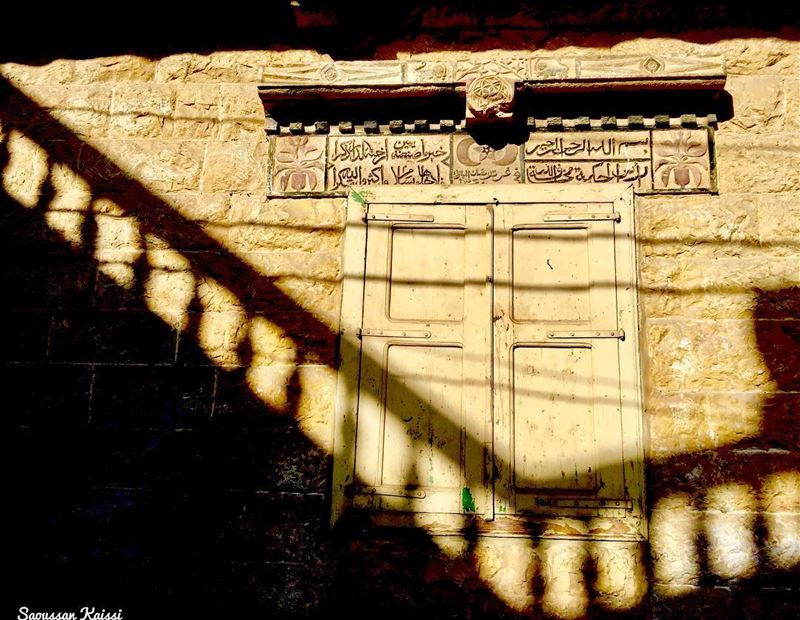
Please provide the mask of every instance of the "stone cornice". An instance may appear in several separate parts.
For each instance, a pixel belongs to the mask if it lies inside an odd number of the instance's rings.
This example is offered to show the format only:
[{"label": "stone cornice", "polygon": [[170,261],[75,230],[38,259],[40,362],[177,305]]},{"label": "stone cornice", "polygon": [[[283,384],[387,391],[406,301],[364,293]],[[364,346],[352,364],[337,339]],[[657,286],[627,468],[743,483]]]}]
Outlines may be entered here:
[{"label": "stone cornice", "polygon": [[267,112],[274,103],[299,100],[390,99],[417,98],[450,92],[466,95],[466,123],[511,120],[515,95],[524,90],[551,92],[663,89],[719,90],[725,86],[725,60],[720,56],[697,56],[691,57],[598,55],[576,56],[531,56],[488,59],[467,58],[450,60],[346,61],[274,66],[265,68],[259,92]]}]

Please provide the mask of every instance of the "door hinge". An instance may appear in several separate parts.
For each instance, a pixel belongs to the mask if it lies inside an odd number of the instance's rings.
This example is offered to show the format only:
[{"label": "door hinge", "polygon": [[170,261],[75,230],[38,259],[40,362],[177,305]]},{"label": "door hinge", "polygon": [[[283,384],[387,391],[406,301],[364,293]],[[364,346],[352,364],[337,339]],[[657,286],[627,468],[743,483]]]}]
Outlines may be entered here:
[{"label": "door hinge", "polygon": [[400,497],[415,499],[422,499],[426,498],[426,492],[418,489],[408,489],[398,486],[382,485],[380,486],[358,486],[353,489],[354,494],[361,495]]},{"label": "door hinge", "polygon": [[608,221],[621,222],[621,214],[617,212],[610,213],[545,213],[542,219],[546,222],[575,222],[598,221]]},{"label": "door hinge", "polygon": [[434,222],[434,215],[418,214],[401,214],[379,213],[367,213],[365,221],[408,222]]},{"label": "door hinge", "polygon": [[546,336],[550,339],[584,339],[607,338],[614,338],[624,340],[625,336],[624,330],[587,330],[581,331],[577,330],[573,331],[548,331]]},{"label": "door hinge", "polygon": [[367,337],[409,338],[431,338],[431,332],[423,330],[394,330],[372,329],[363,329],[359,328],[356,333],[358,338]]}]

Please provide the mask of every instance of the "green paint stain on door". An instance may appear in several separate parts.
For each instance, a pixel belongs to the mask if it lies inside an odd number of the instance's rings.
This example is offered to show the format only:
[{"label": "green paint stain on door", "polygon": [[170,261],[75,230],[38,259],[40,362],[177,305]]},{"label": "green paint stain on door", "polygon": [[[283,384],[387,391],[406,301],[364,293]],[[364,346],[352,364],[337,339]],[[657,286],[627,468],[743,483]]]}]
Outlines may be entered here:
[{"label": "green paint stain on door", "polygon": [[467,487],[463,487],[461,496],[462,502],[462,508],[464,512],[469,512],[473,513],[477,511],[473,498],[470,491]]}]

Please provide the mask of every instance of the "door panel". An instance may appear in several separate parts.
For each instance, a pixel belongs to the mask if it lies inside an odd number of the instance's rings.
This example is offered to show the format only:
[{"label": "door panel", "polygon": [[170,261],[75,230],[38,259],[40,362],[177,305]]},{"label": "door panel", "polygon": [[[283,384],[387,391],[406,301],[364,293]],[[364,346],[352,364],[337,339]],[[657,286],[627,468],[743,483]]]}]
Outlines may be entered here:
[{"label": "door panel", "polygon": [[513,349],[513,428],[515,489],[525,492],[543,490],[588,492],[595,493],[597,489],[597,461],[592,392],[592,361],[591,348],[583,346],[533,346],[519,345]]},{"label": "door panel", "polygon": [[398,227],[393,229],[391,239],[391,262],[389,276],[389,317],[393,319],[449,321],[463,321],[465,269],[465,232],[463,228],[420,228]]},{"label": "door panel", "polygon": [[[356,302],[343,313],[343,336],[356,343],[342,363],[357,380],[355,387],[340,379],[343,408],[337,430],[355,441],[341,443],[347,460],[335,457],[335,491],[346,495],[350,504],[371,514],[372,523],[383,525],[426,524],[434,528],[463,526],[463,515],[473,512],[497,521],[498,532],[530,533],[530,515],[543,515],[538,523],[576,523],[572,517],[597,517],[620,520],[598,532],[627,532],[626,536],[640,536],[643,529],[641,414],[637,341],[632,195],[630,189],[558,187],[535,190],[542,202],[530,202],[530,188],[514,188],[515,201],[503,204],[487,187],[482,204],[465,200],[480,190],[438,189],[431,203],[414,203],[415,194],[392,189],[391,200],[367,203],[350,237],[361,243],[362,253],[346,252],[345,285]],[[396,192],[410,201],[393,203]],[[366,204],[361,195],[349,207]]]},{"label": "door panel", "polygon": [[580,321],[587,321],[590,316],[590,284],[589,237],[587,228],[518,228],[512,232],[512,296],[513,312],[512,317],[515,322]]},{"label": "door panel", "polygon": [[495,252],[495,373],[498,391],[495,409],[495,440],[500,476],[496,486],[498,509],[509,513],[601,514],[601,501],[622,499],[625,492],[618,337],[595,337],[619,332],[613,205],[609,203],[499,205],[496,209]]},{"label": "door panel", "polygon": [[416,206],[380,205],[379,213],[368,211],[362,339],[361,400],[359,407],[356,449],[356,505],[369,509],[443,513],[483,512],[493,507],[484,474],[487,457],[486,431],[491,415],[491,324],[490,320],[491,214],[486,208],[461,205],[437,205],[435,209]]}]

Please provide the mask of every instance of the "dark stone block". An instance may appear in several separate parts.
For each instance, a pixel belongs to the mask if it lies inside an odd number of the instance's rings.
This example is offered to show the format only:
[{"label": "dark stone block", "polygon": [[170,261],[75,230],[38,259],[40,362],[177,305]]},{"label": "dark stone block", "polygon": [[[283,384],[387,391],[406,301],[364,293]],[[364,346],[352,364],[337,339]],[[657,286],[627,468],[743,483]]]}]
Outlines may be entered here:
[{"label": "dark stone block", "polygon": [[74,362],[160,363],[173,362],[176,346],[176,332],[157,317],[147,312],[99,311],[91,313],[71,313],[55,317],[51,338],[51,357],[56,360]]},{"label": "dark stone block", "polygon": [[44,426],[53,428],[85,424],[89,418],[89,400],[92,378],[92,368],[78,366],[7,366],[2,370],[6,386],[4,414],[7,422],[18,425],[31,426]]},{"label": "dark stone block", "polygon": [[93,423],[104,428],[189,428],[205,423],[210,419],[214,380],[214,370],[207,368],[152,367],[99,367],[96,374],[92,410]]},{"label": "dark stone block", "polygon": [[32,311],[28,310],[20,311],[2,310],[0,314],[0,321],[5,327],[3,345],[0,355],[0,360],[14,362],[38,362],[44,360],[46,356],[51,316],[49,312]]}]

